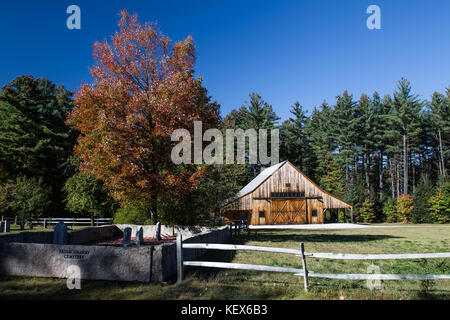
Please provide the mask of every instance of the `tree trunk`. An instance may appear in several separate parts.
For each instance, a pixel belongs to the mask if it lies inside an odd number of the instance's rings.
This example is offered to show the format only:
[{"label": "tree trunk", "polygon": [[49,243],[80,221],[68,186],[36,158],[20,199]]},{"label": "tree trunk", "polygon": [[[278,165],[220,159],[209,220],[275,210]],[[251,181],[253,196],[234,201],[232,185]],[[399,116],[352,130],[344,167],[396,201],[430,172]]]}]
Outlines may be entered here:
[{"label": "tree trunk", "polygon": [[151,208],[151,218],[154,224],[155,224],[155,226],[158,221],[158,216],[157,205],[156,203],[152,203]]},{"label": "tree trunk", "polygon": [[399,171],[398,164],[397,160],[395,165],[396,169],[396,181],[397,195],[397,199],[400,195],[400,182]]},{"label": "tree trunk", "polygon": [[438,131],[439,139],[440,157],[440,161],[442,169],[442,175],[445,179],[446,175],[446,172],[444,156],[442,141],[442,133],[440,129]]},{"label": "tree trunk", "polygon": [[347,163],[346,165],[345,172],[346,186],[348,186],[349,182],[349,167]]},{"label": "tree trunk", "polygon": [[407,195],[408,193],[408,151],[407,140],[407,136],[405,133],[403,136],[403,166],[404,164],[403,172],[404,186],[403,190],[403,194]]},{"label": "tree trunk", "polygon": [[413,154],[411,154],[411,158],[410,162],[412,166],[412,180],[413,194],[414,194],[416,189],[415,170],[415,159],[412,158],[415,158]]},{"label": "tree trunk", "polygon": [[371,155],[367,154],[365,156],[365,176],[367,192],[367,195],[370,196],[370,177],[369,173],[370,167],[370,156]]},{"label": "tree trunk", "polygon": [[380,150],[379,152],[379,189],[379,197],[381,203],[383,200],[383,154]]},{"label": "tree trunk", "polygon": [[389,170],[391,178],[391,188],[392,198],[395,198],[395,175],[394,168],[392,163],[392,159],[389,159]]}]

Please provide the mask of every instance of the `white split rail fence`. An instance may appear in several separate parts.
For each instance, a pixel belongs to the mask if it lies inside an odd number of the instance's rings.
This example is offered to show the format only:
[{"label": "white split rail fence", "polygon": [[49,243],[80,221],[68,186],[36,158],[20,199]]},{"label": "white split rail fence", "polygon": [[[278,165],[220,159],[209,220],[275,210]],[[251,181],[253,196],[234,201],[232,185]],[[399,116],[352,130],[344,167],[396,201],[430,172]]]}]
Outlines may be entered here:
[{"label": "white split rail fence", "polygon": [[[291,273],[304,278],[304,284],[305,292],[309,290],[308,277],[350,280],[421,280],[444,279],[450,279],[450,275],[444,274],[437,275],[435,274],[324,274],[312,272],[307,270],[306,258],[358,260],[416,259],[450,258],[450,252],[436,253],[393,254],[352,254],[330,253],[309,253],[304,251],[304,244],[300,242],[300,250],[283,248],[225,244],[199,243],[183,243],[181,234],[177,236],[177,282],[180,283],[184,280],[184,267],[186,266],[233,269],[272,272]],[[183,261],[183,249],[231,250],[233,251],[238,250],[257,251],[277,253],[292,254],[302,258],[302,269],[269,266],[248,264],[230,263],[207,261]]]}]

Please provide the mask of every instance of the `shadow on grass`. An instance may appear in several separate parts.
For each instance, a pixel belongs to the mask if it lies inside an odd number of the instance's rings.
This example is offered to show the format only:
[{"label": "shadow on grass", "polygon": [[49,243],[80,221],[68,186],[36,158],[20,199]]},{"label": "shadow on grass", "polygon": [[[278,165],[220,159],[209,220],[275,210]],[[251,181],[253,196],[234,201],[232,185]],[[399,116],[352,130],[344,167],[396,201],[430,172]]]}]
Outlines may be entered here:
[{"label": "shadow on grass", "polygon": [[[232,262],[235,256],[235,251],[213,250],[208,250],[205,255],[204,255],[197,260],[199,261],[228,262]],[[210,279],[214,279],[221,272],[225,271],[226,269],[213,268],[199,267],[188,267],[185,271],[186,276],[194,275],[197,277],[205,280]]]},{"label": "shadow on grass", "polygon": [[[321,233],[307,234],[302,234],[284,231],[280,232],[266,231],[258,231],[257,233],[253,232],[249,233],[243,232],[242,234],[235,236],[231,239],[230,243],[235,244],[245,244],[249,242],[261,242],[261,246],[264,246],[264,243],[268,243],[305,242],[351,242],[353,243],[382,240],[386,239],[399,238],[394,236],[386,235],[366,235],[362,234],[350,235],[345,235]],[[188,267],[186,270],[186,276],[194,276],[206,280],[210,280],[216,278],[219,273],[227,270],[227,269],[196,267]],[[213,250],[208,250],[205,255],[198,259],[200,261],[227,262],[232,262],[237,251]]]},{"label": "shadow on grass", "polygon": [[368,235],[362,234],[344,235],[324,233],[304,234],[284,232],[282,233],[278,233],[258,231],[257,235],[253,233],[249,235],[244,234],[235,238],[235,242],[242,244],[249,241],[262,242],[325,242],[361,242],[374,241],[388,239],[403,238],[401,237],[386,235]]}]

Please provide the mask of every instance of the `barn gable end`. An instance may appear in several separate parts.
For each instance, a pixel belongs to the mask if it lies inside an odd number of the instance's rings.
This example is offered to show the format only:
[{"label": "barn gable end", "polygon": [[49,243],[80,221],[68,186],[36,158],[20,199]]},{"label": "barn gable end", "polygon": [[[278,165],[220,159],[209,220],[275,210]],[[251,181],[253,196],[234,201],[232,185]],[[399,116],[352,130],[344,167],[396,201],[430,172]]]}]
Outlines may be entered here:
[{"label": "barn gable end", "polygon": [[233,198],[227,201],[222,210],[224,216],[233,219],[241,219],[245,218],[250,220],[252,224],[272,224],[295,223],[324,223],[323,212],[327,209],[352,209],[352,206],[346,202],[321,189],[287,160],[266,169],[246,186]]}]

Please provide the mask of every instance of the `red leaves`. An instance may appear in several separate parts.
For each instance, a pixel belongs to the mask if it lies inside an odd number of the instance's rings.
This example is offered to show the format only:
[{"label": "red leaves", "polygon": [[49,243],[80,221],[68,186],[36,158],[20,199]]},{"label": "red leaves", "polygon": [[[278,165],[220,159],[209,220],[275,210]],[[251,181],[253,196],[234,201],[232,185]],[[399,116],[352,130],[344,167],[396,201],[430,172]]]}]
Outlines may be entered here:
[{"label": "red leaves", "polygon": [[218,106],[210,100],[200,78],[194,78],[195,48],[191,37],[172,45],[171,40],[160,32],[155,25],[138,23],[136,15],[131,15],[122,10],[119,24],[120,30],[111,37],[111,41],[97,42],[94,46],[95,65],[91,69],[91,74],[94,79],[93,84],[83,84],[75,96],[75,108],[69,116],[68,122],[76,127],[81,132],[75,152],[84,160],[81,169],[94,175],[108,185],[117,200],[126,201],[130,199],[150,201],[150,194],[159,194],[168,192],[179,197],[192,190],[203,173],[192,166],[180,168],[171,163],[170,154],[172,144],[170,136],[174,129],[181,128],[192,129],[194,120],[202,120],[204,129],[216,126],[218,121]]}]

